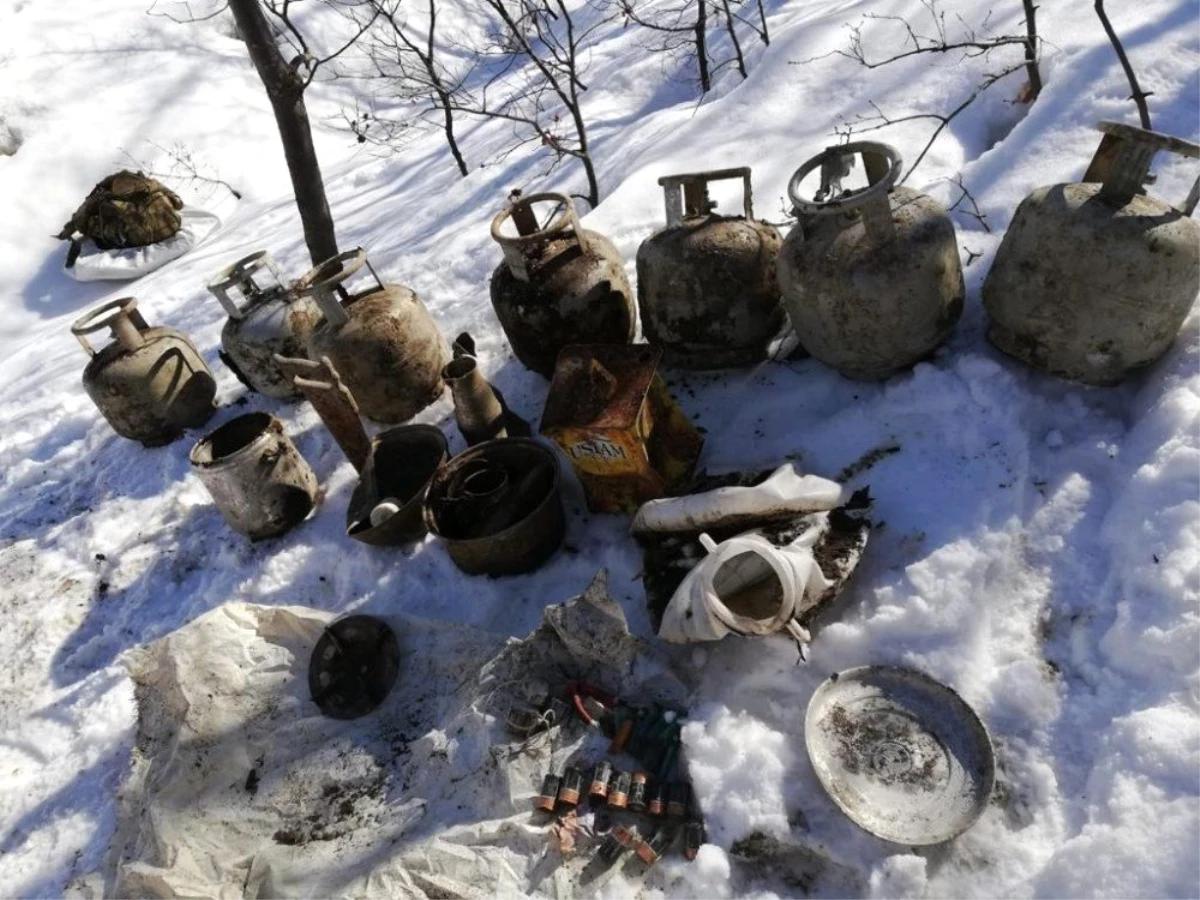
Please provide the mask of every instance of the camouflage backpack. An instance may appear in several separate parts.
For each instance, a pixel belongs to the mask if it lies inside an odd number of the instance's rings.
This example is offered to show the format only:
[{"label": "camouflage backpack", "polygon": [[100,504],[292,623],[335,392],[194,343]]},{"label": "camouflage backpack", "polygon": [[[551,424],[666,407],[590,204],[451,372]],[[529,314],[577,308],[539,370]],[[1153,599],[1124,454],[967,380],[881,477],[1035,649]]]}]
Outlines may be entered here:
[{"label": "camouflage backpack", "polygon": [[102,250],[139,247],[165,240],[176,234],[182,225],[178,211],[184,205],[179,197],[159,182],[140,173],[121,171],[99,182],[56,237],[63,240],[72,240],[71,262],[77,254],[79,243],[76,234],[89,238]]}]

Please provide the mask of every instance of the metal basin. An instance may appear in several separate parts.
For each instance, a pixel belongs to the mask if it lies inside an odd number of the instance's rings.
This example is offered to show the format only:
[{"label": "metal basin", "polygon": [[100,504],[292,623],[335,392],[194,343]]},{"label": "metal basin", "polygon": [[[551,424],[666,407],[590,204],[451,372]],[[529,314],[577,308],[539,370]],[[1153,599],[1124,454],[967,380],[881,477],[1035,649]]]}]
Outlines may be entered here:
[{"label": "metal basin", "polygon": [[426,493],[424,515],[428,531],[443,539],[454,563],[467,574],[508,575],[533,571],[551,556],[561,543],[566,529],[560,493],[560,469],[554,452],[533,439],[505,438],[479,444],[439,467]]},{"label": "metal basin", "polygon": [[[409,425],[385,430],[372,439],[370,456],[349,503],[346,520],[347,535],[356,540],[376,546],[396,546],[421,540],[427,531],[423,514],[424,494],[437,469],[448,458],[447,441],[440,429],[430,425]],[[383,500],[393,500],[400,510],[378,525],[371,525],[371,513]]]},{"label": "metal basin", "polygon": [[888,666],[866,666],[835,674],[818,688],[808,706],[805,725],[805,745],[819,780],[837,805],[861,828],[886,840],[912,846],[937,844],[953,839],[972,825],[987,806],[995,781],[995,763],[989,736],[977,715],[955,691],[917,671]]}]

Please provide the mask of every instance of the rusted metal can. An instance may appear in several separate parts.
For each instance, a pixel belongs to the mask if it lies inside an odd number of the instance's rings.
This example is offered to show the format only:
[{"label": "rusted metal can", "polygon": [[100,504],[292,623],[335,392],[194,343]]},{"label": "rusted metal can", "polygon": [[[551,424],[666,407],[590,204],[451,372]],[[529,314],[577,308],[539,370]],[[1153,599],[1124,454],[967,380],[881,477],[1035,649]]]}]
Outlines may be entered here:
[{"label": "rusted metal can", "polygon": [[508,438],[480,443],[443,464],[436,472],[425,495],[424,519],[429,531],[444,541],[448,552],[457,567],[468,574],[507,575],[533,571],[555,552],[565,536],[565,518],[561,500],[559,466],[553,451],[532,439]]},{"label": "rusted metal can", "polygon": [[319,485],[315,474],[283,431],[282,423],[274,415],[258,412],[236,417],[202,438],[192,449],[188,458],[228,525],[236,531],[254,540],[281,535],[306,518],[315,505]]},{"label": "rusted metal can", "polygon": [[605,759],[596,764],[593,769],[588,794],[593,803],[602,803],[607,797],[608,785],[613,773],[612,765]]},{"label": "rusted metal can", "polygon": [[[750,167],[744,167],[659,178],[664,191],[667,225],[644,240],[637,252],[638,301],[644,335],[650,344],[663,348],[667,365],[703,370],[754,364],[766,359],[769,345],[786,324],[776,273],[776,261],[782,241],[776,228],[753,217]],[[729,179],[741,180],[743,189],[743,217],[715,214],[708,190],[709,182]]]},{"label": "rusted metal can", "polygon": [[628,803],[628,808],[635,812],[642,812],[647,808],[648,776],[645,772],[636,772],[632,774]]},{"label": "rusted metal can", "polygon": [[662,351],[648,346],[575,345],[564,348],[559,358],[539,429],[561,447],[578,475],[592,512],[633,512],[644,502],[679,491],[691,476],[703,446],[703,438],[682,411],[656,371]]},{"label": "rusted metal can", "polygon": [[[85,390],[113,429],[122,436],[151,447],[166,444],[181,436],[186,429],[202,425],[214,414],[215,380],[196,348],[182,333],[167,327],[149,326],[137,308],[137,299],[126,297],[98,306],[72,324],[71,330],[90,357],[82,377]],[[113,341],[96,352],[85,335],[107,328],[111,330]]]},{"label": "rusted metal can", "polygon": [[552,773],[548,773],[543,781],[540,793],[534,800],[535,809],[547,812],[554,812],[561,783],[561,779]]},{"label": "rusted metal can", "polygon": [[[492,304],[516,357],[523,365],[549,378],[561,347],[584,340],[627,345],[634,337],[636,316],[632,294],[619,252],[605,236],[581,227],[570,196],[544,192],[517,199],[492,220],[491,235],[503,250],[504,260],[494,271],[489,285]],[[561,211],[544,227],[539,226],[534,204],[555,202]],[[517,234],[505,231],[510,217]]]},{"label": "rusted metal can", "polygon": [[584,784],[584,777],[582,772],[578,767],[568,766],[563,774],[557,797],[559,805],[566,807],[573,808],[579,804]]},{"label": "rusted metal can", "polygon": [[627,807],[628,801],[628,795],[631,785],[631,777],[629,772],[617,771],[612,776],[608,785],[607,798],[607,805],[612,808],[623,809]]}]

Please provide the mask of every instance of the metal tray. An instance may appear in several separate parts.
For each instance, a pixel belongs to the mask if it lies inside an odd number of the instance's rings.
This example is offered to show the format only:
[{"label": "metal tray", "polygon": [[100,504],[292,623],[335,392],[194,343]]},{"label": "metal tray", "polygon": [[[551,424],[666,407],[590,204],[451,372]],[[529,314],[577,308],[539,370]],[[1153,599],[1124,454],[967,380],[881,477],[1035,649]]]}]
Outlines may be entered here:
[{"label": "metal tray", "polygon": [[955,691],[917,671],[897,667],[865,666],[833,675],[815,691],[806,713],[805,736],[807,750],[820,782],[838,806],[861,828],[883,839],[911,846],[932,845],[950,840],[969,828],[983,812],[994,787],[995,763],[989,736],[977,715]]}]

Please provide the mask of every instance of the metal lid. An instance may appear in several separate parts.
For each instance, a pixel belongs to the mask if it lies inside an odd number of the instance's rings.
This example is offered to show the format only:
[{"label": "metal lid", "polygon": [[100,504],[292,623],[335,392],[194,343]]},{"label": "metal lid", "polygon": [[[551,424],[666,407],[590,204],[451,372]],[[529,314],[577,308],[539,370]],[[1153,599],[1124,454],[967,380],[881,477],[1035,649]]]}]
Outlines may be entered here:
[{"label": "metal lid", "polygon": [[314,648],[309,667],[308,680],[312,698],[324,715],[337,719],[353,719],[370,713],[386,699],[398,676],[400,655],[398,639],[392,629],[382,620],[366,615],[352,615],[334,622],[328,626]]},{"label": "metal lid", "polygon": [[951,840],[972,825],[984,810],[994,787],[995,763],[989,736],[977,715],[955,691],[919,672],[898,667],[866,666],[835,674],[816,690],[808,707],[805,726],[806,748],[819,779],[833,800],[861,828],[888,841],[915,846],[935,844]]}]

